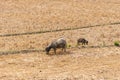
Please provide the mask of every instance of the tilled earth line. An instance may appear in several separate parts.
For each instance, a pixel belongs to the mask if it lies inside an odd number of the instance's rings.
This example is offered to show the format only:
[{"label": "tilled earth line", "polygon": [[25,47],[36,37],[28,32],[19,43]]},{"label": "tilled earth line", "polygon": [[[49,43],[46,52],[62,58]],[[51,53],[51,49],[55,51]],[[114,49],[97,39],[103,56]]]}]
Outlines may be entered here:
[{"label": "tilled earth line", "polygon": [[0,37],[0,47],[1,51],[8,51],[25,50],[29,50],[33,49],[40,50],[38,49],[43,50],[44,50],[47,45],[52,41],[61,37],[64,37],[67,41],[69,46],[70,44],[73,47],[75,47],[77,42],[77,39],[81,37],[86,38],[89,42],[89,46],[101,46],[114,45],[115,40],[116,41],[119,41],[120,35],[119,31],[120,31],[119,25],[111,25],[113,26],[102,27],[98,27],[83,29],[67,31],[56,32],[40,34],[36,35],[30,35],[18,36],[4,37]]}]

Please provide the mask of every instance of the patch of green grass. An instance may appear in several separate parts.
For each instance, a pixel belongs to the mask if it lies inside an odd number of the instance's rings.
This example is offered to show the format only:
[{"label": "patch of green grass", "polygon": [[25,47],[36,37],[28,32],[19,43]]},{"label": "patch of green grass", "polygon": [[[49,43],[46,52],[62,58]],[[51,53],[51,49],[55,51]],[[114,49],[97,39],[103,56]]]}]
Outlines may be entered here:
[{"label": "patch of green grass", "polygon": [[67,48],[70,48],[72,46],[69,44],[68,43]]},{"label": "patch of green grass", "polygon": [[119,42],[117,41],[115,41],[114,44],[116,46],[120,46]]}]

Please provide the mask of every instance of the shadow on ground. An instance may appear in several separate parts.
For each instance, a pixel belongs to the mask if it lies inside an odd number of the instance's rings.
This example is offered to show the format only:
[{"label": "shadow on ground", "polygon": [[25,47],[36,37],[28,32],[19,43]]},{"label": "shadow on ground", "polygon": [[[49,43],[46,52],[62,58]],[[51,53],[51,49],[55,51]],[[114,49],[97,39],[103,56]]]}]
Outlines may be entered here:
[{"label": "shadow on ground", "polygon": [[[77,49],[84,49],[88,48],[86,49],[91,48],[99,48],[112,47],[116,47],[113,45],[108,45],[104,46],[82,46],[67,48],[69,49],[65,52],[60,51],[60,50],[56,52],[58,53],[54,54],[54,52],[52,50],[49,55],[51,56],[53,55],[64,55],[71,54],[73,53],[69,50],[76,48],[75,49],[79,48]],[[27,53],[40,52],[46,52],[44,50],[36,49],[38,50],[34,49],[34,50],[27,49],[25,50],[20,50],[6,51],[0,51],[0,55],[14,54],[19,54],[20,53],[24,54]]]}]

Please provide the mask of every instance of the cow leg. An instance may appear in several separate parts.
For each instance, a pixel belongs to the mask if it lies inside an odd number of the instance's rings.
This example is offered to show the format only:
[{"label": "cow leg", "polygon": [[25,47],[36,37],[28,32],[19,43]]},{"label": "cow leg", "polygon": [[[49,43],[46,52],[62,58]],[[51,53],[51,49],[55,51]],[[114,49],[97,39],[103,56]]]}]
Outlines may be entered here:
[{"label": "cow leg", "polygon": [[83,41],[82,44],[83,45],[84,45]]},{"label": "cow leg", "polygon": [[62,52],[63,50],[65,48],[62,48]]},{"label": "cow leg", "polygon": [[86,44],[88,45],[88,41]]},{"label": "cow leg", "polygon": [[64,52],[66,52],[66,48],[64,48]]},{"label": "cow leg", "polygon": [[66,44],[63,49],[64,49],[64,52],[66,52]]},{"label": "cow leg", "polygon": [[56,55],[56,48],[54,48],[54,52]]}]

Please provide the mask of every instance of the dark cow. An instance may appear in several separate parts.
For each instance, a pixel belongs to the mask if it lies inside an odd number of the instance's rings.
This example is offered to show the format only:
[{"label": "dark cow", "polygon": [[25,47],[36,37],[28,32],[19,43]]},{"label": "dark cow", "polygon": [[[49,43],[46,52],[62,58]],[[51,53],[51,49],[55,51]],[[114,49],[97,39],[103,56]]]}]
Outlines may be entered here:
[{"label": "dark cow", "polygon": [[67,43],[65,39],[64,38],[60,38],[56,40],[51,42],[45,49],[47,55],[48,53],[49,55],[49,51],[50,51],[52,47],[54,50],[55,55],[56,53],[56,49],[58,48],[62,48],[62,52],[64,49],[64,53],[66,51]]},{"label": "dark cow", "polygon": [[78,44],[82,43],[82,45],[88,45],[88,41],[87,40],[83,38],[79,38],[77,41],[77,45],[80,45]]}]

